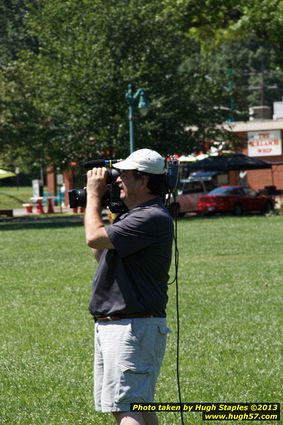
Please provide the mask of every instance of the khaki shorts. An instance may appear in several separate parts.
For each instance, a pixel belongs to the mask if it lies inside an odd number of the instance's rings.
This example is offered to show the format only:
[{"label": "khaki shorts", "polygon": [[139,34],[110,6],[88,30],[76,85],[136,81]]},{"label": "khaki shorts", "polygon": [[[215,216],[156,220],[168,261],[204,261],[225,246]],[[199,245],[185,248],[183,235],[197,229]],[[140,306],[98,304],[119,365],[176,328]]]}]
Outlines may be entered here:
[{"label": "khaki shorts", "polygon": [[110,322],[95,322],[95,350],[94,373],[94,389],[95,407],[97,411],[107,412],[130,411],[130,403],[147,402],[153,402],[156,382],[164,356],[166,344],[166,338],[169,331],[167,327],[165,318],[150,317],[146,318],[124,319]]}]

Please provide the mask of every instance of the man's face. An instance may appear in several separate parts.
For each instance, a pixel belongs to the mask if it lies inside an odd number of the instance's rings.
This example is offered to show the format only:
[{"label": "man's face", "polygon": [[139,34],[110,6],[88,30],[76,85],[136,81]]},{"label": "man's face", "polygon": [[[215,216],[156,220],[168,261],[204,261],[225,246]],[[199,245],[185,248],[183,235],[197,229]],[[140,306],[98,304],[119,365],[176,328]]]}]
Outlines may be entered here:
[{"label": "man's face", "polygon": [[140,176],[140,178],[136,178],[133,174],[133,170],[123,170],[119,176],[116,181],[118,183],[120,190],[120,197],[128,207],[132,206],[134,204],[138,203],[141,197],[144,196],[145,191],[147,191],[146,187],[147,183],[148,176]]}]

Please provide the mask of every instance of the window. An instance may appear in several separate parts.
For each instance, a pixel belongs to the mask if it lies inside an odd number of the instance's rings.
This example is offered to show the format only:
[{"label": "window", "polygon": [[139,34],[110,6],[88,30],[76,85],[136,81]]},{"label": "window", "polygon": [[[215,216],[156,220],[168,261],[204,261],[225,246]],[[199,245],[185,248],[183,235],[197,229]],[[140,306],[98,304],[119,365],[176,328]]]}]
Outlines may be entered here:
[{"label": "window", "polygon": [[204,191],[202,183],[197,181],[195,182],[189,182],[184,184],[183,187],[182,192],[183,194],[198,193],[203,193]]},{"label": "window", "polygon": [[255,197],[257,196],[257,192],[256,192],[252,189],[248,187],[244,187],[243,189],[244,193],[246,196]]}]

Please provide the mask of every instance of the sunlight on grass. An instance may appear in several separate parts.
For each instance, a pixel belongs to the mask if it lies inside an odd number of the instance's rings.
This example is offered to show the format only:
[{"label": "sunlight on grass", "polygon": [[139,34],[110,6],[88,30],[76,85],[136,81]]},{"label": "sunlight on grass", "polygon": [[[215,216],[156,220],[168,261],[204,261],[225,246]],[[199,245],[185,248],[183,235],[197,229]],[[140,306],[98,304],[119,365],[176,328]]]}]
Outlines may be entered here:
[{"label": "sunlight on grass", "polygon": [[[282,379],[280,350],[282,343],[280,332],[282,325],[282,284],[283,266],[282,217],[224,217],[212,219],[185,219],[179,221],[180,268],[179,273],[179,300],[181,335],[180,346],[180,370],[183,402],[217,402],[280,401],[282,392]],[[111,415],[101,415],[94,412],[92,394],[93,321],[88,311],[92,277],[96,266],[89,249],[85,245],[82,226],[66,225],[34,223],[32,228],[17,224],[1,224],[1,257],[0,282],[2,306],[1,311],[1,404],[1,424],[38,425],[78,424],[97,425],[114,424]],[[157,387],[156,402],[178,402],[176,379],[176,325],[175,284],[169,286],[168,324],[171,329],[165,360]],[[159,423],[171,425],[180,423],[179,415],[172,413],[161,413]],[[200,414],[186,413],[185,424],[203,424]]]},{"label": "sunlight on grass", "polygon": [[0,208],[3,209],[7,209],[22,208],[22,204],[30,202],[30,198],[32,197],[32,187],[9,187],[1,186],[0,184]]}]

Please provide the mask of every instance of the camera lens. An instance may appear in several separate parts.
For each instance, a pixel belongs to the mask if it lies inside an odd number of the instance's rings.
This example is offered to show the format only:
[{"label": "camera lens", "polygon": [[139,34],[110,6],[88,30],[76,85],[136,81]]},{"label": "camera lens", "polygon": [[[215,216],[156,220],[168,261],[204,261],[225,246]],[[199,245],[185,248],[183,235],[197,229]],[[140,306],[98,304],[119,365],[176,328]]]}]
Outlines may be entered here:
[{"label": "camera lens", "polygon": [[74,189],[69,191],[68,190],[69,197],[69,201],[71,209],[72,208],[83,207],[83,208],[86,207],[86,198],[87,200],[86,190],[84,189]]}]

